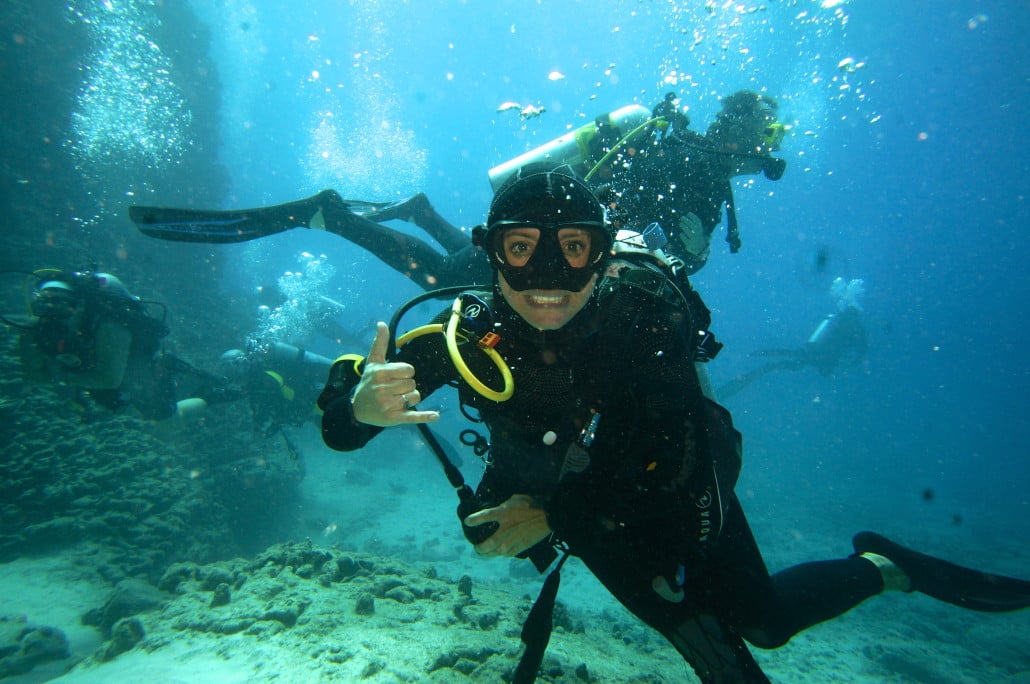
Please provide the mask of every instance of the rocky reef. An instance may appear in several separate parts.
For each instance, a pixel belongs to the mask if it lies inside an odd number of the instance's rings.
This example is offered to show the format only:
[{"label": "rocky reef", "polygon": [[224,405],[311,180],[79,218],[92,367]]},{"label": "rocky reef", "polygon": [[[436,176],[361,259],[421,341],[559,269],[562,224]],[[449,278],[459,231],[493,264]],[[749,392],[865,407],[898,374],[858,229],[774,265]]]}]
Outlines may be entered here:
[{"label": "rocky reef", "polygon": [[[77,666],[67,678],[70,682],[114,678],[135,659],[149,659],[153,668],[165,658],[187,677],[191,669],[185,653],[217,653],[224,667],[248,681],[509,682],[520,653],[520,630],[534,597],[499,584],[440,576],[434,564],[402,562],[392,558],[319,546],[309,541],[274,545],[255,557],[202,564],[187,562],[173,564],[154,587],[122,583],[108,601],[87,616],[105,632],[106,640],[96,654]],[[680,681],[686,674],[685,666],[661,640],[634,625],[632,618],[615,616],[595,620],[558,602],[553,639],[539,682],[641,682]],[[615,668],[613,656],[623,658]]]},{"label": "rocky reef", "polygon": [[71,388],[32,387],[21,384],[14,337],[0,332],[0,439],[5,445],[0,462],[0,562],[27,554],[59,551],[74,544],[96,543],[96,563],[112,579],[135,576],[156,581],[171,563],[187,558],[203,562],[257,550],[272,542],[281,526],[289,522],[304,464],[291,458],[279,442],[253,434],[241,413],[245,407],[221,407],[191,429],[147,423],[132,415],[115,415],[93,406]]}]

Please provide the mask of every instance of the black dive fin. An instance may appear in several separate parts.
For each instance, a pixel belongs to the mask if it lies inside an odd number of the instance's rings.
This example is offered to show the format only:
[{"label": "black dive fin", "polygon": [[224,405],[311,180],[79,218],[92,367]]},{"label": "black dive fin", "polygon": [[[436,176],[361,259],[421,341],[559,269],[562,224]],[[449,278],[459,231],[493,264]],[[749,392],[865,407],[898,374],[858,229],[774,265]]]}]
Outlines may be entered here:
[{"label": "black dive fin", "polygon": [[369,219],[376,222],[381,222],[395,217],[391,215],[383,217],[379,215],[385,210],[401,203],[399,202],[373,202],[361,200],[343,199],[342,201],[350,212]]},{"label": "black dive fin", "polygon": [[287,227],[271,227],[262,219],[256,218],[253,213],[245,211],[217,211],[181,209],[133,205],[129,207],[129,217],[141,232],[147,236],[170,241],[213,243],[230,243],[247,241],[287,230]]},{"label": "black dive fin", "polygon": [[230,243],[247,241],[282,232],[297,227],[318,227],[312,225],[323,205],[342,201],[335,191],[327,190],[310,198],[274,206],[237,210],[213,210],[166,208],[145,206],[129,206],[129,217],[145,235],[162,239],[176,241],[214,243]]},{"label": "black dive fin", "polygon": [[853,546],[858,554],[869,552],[886,557],[907,574],[912,583],[912,590],[921,592],[939,600],[969,609],[986,612],[1006,612],[1030,607],[1030,582],[1014,578],[986,573],[954,564],[901,546],[878,534],[871,532],[861,532],[853,537]]},{"label": "black dive fin", "polygon": [[143,234],[160,239],[185,242],[226,243],[244,242],[301,227],[325,229],[324,212],[328,210],[336,216],[345,213],[363,215],[372,213],[390,204],[343,199],[334,190],[326,190],[310,198],[273,206],[238,210],[212,210],[169,208],[133,205],[129,207],[129,218]]}]

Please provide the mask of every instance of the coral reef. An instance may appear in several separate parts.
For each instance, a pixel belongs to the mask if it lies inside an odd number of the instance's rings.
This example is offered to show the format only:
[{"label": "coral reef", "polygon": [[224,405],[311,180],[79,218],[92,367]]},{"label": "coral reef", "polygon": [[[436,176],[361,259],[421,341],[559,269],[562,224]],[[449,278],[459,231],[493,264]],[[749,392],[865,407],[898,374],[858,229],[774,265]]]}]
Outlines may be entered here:
[{"label": "coral reef", "polygon": [[14,337],[0,331],[0,415],[0,439],[6,446],[0,459],[0,562],[22,554],[50,552],[85,542],[97,542],[98,563],[113,582],[130,575],[158,579],[171,562],[187,558],[203,562],[249,552],[268,544],[279,524],[285,523],[303,473],[303,464],[289,459],[279,445],[239,430],[240,419],[228,408],[215,412],[193,431],[155,426],[128,415],[114,415],[92,406],[69,388],[29,387],[21,384]]}]

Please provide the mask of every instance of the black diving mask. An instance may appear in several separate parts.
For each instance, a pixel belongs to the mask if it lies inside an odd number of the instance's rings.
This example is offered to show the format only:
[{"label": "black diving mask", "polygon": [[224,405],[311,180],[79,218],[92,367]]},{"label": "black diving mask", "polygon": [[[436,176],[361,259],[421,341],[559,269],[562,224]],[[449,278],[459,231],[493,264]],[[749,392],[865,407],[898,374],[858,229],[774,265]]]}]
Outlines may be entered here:
[{"label": "black diving mask", "polygon": [[537,290],[557,290],[578,292],[584,289],[594,275],[600,272],[612,248],[612,238],[604,223],[596,221],[581,221],[554,223],[518,220],[501,220],[491,225],[486,232],[483,242],[493,263],[514,291]]}]

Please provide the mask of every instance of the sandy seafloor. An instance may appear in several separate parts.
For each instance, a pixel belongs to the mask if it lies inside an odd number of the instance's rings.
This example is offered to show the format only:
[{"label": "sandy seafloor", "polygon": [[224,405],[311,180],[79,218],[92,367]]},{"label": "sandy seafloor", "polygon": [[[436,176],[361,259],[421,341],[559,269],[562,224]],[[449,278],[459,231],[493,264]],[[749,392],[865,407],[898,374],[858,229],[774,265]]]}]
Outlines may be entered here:
[{"label": "sandy seafloor", "polygon": [[[462,536],[453,514],[454,498],[442,475],[432,480],[420,459],[431,458],[412,432],[393,431],[378,453],[394,454],[390,463],[374,463],[361,454],[336,454],[321,447],[314,429],[298,435],[307,463],[296,541],[251,558],[192,569],[194,580],[179,582],[162,607],[138,616],[146,636],[133,648],[103,663],[97,655],[104,644],[97,629],[79,623],[84,612],[102,606],[113,591],[93,566],[90,548],[76,548],[59,555],[24,557],[0,566],[0,586],[5,587],[4,615],[24,615],[29,622],[60,628],[68,637],[74,658],[42,665],[5,681],[19,684],[52,680],[64,683],[121,682],[425,682],[503,681],[518,657],[520,624],[541,584],[525,564],[475,558]],[[996,615],[968,612],[919,595],[890,594],[872,599],[841,618],[809,630],[776,651],[753,651],[773,682],[879,682],[1030,683],[1030,612]],[[620,608],[573,558],[564,572],[554,632],[540,681],[639,682],[696,681],[673,649]],[[749,489],[746,472],[739,489],[772,570],[803,560],[847,555],[856,507],[844,503],[852,494],[835,490],[790,492],[790,506],[784,506],[785,491]],[[1029,550],[996,539],[981,549],[990,569],[1015,575],[1028,566]],[[372,571],[325,582],[288,557],[306,553]],[[947,539],[919,528],[920,521],[866,520],[867,526],[911,538]],[[247,578],[232,591],[229,604],[211,608],[210,576]],[[374,595],[373,615],[355,613],[359,595]],[[457,579],[471,577],[471,597],[460,592]],[[962,534],[962,547],[968,552],[971,536]]]}]

